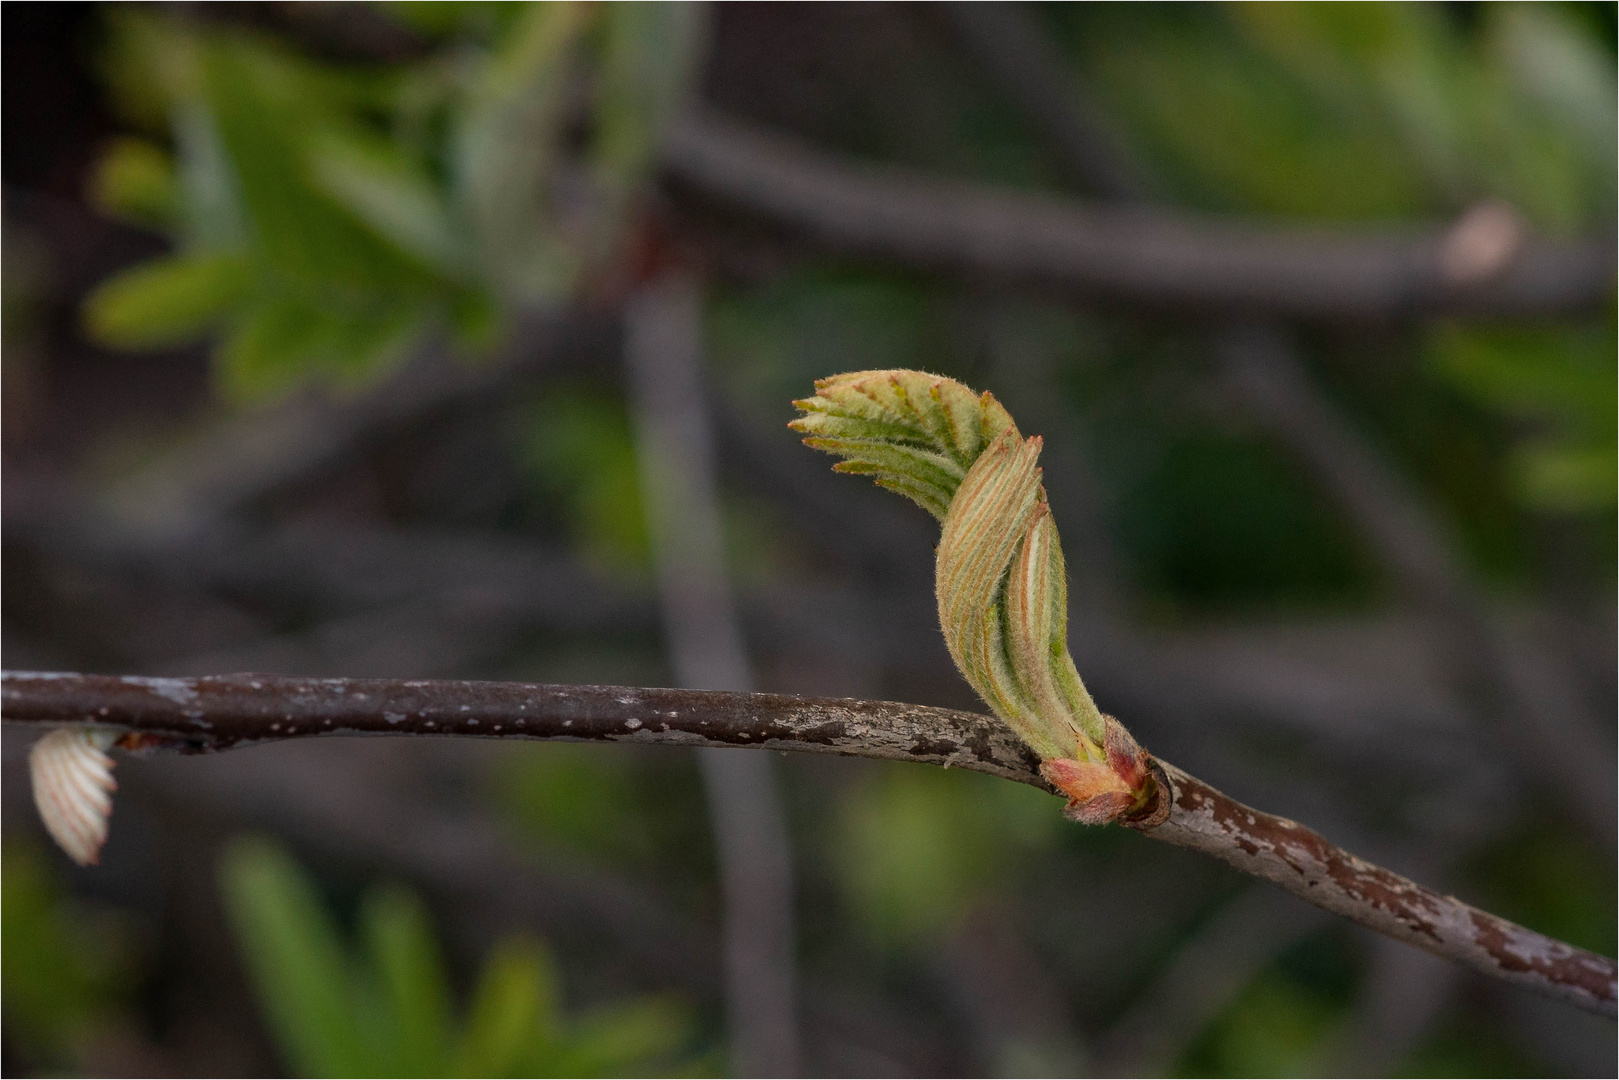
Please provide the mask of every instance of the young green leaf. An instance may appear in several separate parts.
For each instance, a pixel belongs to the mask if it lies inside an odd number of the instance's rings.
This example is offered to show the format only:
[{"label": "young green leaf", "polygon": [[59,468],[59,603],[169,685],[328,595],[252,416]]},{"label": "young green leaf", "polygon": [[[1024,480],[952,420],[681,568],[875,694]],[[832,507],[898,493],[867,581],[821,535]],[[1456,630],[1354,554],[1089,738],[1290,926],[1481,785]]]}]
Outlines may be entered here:
[{"label": "young green leaf", "polygon": [[1047,763],[1046,778],[1070,796],[1072,816],[1090,823],[1110,821],[1156,806],[1154,781],[1146,756],[1117,722],[1100,713],[1081,680],[1066,646],[1066,577],[1060,545],[1036,464],[1042,444],[1038,437],[1023,438],[1006,410],[989,393],[976,394],[956,381],[912,370],[860,371],[817,381],[815,397],[794,403],[804,413],[789,426],[807,435],[806,444],[844,458],[835,469],[872,475],[878,484],[908,496],[943,522],[936,554],[936,594],[941,628],[953,662],[981,698]]}]

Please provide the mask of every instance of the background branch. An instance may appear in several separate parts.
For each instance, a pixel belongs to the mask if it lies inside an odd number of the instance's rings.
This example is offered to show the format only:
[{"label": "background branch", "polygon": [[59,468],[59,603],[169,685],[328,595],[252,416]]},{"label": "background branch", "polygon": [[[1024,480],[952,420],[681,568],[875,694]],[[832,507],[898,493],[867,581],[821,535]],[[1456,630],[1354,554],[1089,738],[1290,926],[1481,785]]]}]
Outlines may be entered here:
[{"label": "background branch", "polygon": [[841,158],[756,127],[710,113],[685,119],[666,135],[662,159],[667,175],[696,191],[786,226],[830,250],[972,275],[993,275],[1092,293],[1145,305],[1311,317],[1393,319],[1420,313],[1488,313],[1497,317],[1589,309],[1605,303],[1613,280],[1614,244],[1606,238],[1567,242],[1530,239],[1505,264],[1474,280],[1455,280],[1442,268],[1447,229],[1352,234],[1251,224],[1134,207],[1105,207],[1012,190],[988,188]]},{"label": "background branch", "polygon": [[273,408],[228,416],[122,480],[102,496],[102,505],[125,525],[152,540],[195,535],[257,501],[308,479],[347,457],[428,416],[483,399],[497,398],[519,376],[533,375],[567,355],[576,356],[599,344],[600,320],[531,311],[517,318],[504,344],[491,355],[472,360],[454,356],[441,338],[420,346],[401,370],[366,392],[343,400],[306,393]]},{"label": "background branch", "polygon": [[[652,546],[666,639],[677,679],[686,686],[742,691],[754,685],[726,567],[713,434],[702,387],[701,296],[695,276],[673,269],[642,284],[625,305],[625,358],[633,411],[640,484]],[[792,854],[774,763],[768,755],[729,755],[706,749],[697,751],[723,880],[728,1015],[738,1072],[752,1076],[796,1076],[801,1074],[795,1004],[795,932]]]}]

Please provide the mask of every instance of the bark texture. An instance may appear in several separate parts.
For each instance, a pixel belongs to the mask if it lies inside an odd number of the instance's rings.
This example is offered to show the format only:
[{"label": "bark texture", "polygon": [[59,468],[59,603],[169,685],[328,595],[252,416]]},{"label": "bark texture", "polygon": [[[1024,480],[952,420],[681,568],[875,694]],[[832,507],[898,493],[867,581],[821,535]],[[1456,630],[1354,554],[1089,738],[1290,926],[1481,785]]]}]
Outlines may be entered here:
[{"label": "bark texture", "polygon": [[1166,821],[1143,832],[1168,843],[1213,855],[1247,874],[1269,881],[1311,903],[1374,930],[1483,973],[1611,1017],[1615,1015],[1615,961],[1523,928],[1354,856],[1297,822],[1250,808],[1169,764],[1161,763],[1173,790],[1173,804]]},{"label": "bark texture", "polygon": [[[311,679],[251,674],[181,678],[6,672],[0,699],[5,720],[37,724],[90,724],[125,730],[122,748],[210,752],[282,739],[334,735],[441,735],[763,748],[882,758],[969,769],[1051,790],[1039,773],[1039,758],[998,721],[977,714],[897,703],[711,691],[434,680]],[[1483,973],[1610,1018],[1616,1015],[1615,961],[1528,930],[1356,857],[1296,822],[1245,806],[1170,764],[1155,761],[1160,802],[1132,826],[1149,837],[1211,855],[1335,914]]]}]

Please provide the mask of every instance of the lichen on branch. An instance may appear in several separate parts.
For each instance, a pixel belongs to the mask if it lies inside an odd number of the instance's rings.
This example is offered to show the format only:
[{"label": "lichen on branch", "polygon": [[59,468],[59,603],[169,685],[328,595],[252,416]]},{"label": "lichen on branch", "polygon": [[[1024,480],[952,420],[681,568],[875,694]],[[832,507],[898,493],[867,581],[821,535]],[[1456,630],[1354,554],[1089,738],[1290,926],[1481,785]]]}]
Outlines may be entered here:
[{"label": "lichen on branch", "polygon": [[952,379],[906,369],[848,373],[817,381],[815,396],[794,403],[804,414],[789,425],[806,435],[805,444],[841,457],[837,471],[871,475],[876,483],[916,501],[942,522],[935,579],[941,629],[955,665],[986,704],[1041,757],[1043,776],[1070,797],[1069,815],[1088,824],[1160,818],[1168,803],[1160,797],[1150,758],[1117,721],[1100,712],[1080,678],[1067,647],[1066,569],[1037,462],[1043,440],[1022,436],[1011,416],[990,393],[978,394]]}]

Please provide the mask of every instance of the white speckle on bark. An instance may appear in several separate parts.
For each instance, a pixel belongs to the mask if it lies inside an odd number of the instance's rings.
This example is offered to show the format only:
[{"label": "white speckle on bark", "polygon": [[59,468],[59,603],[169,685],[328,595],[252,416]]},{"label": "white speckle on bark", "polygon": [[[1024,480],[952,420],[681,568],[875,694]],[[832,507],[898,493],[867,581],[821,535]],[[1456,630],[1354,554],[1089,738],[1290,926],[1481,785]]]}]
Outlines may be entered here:
[{"label": "white speckle on bark", "polygon": [[175,678],[124,676],[121,681],[127,685],[139,686],[177,704],[188,705],[196,701],[198,696],[196,691],[186,680]]}]

